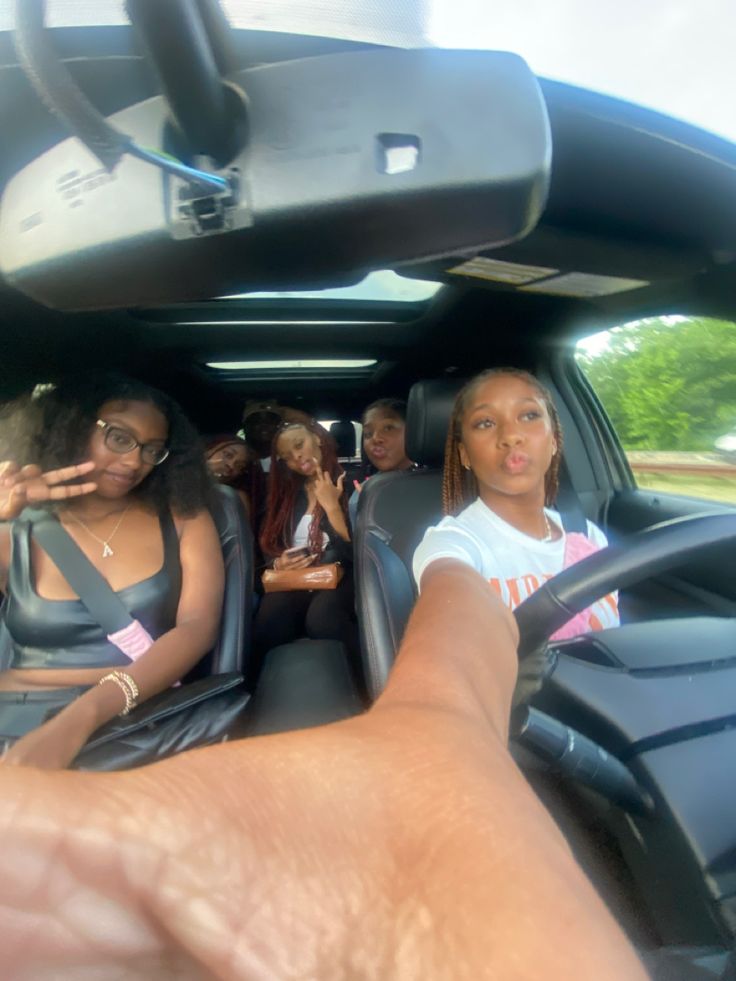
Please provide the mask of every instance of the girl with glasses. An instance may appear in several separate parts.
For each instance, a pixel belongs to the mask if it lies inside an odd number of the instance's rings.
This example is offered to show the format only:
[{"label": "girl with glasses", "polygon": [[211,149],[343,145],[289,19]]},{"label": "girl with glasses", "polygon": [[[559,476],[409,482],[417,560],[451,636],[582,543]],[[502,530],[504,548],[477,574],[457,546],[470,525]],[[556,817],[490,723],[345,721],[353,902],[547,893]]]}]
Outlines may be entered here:
[{"label": "girl with glasses", "polygon": [[[176,683],[213,646],[218,632],[224,576],[219,539],[207,506],[210,484],[198,436],[174,400],[150,386],[115,375],[88,379],[70,379],[10,407],[6,414],[4,440],[8,460],[0,466],[0,547],[0,574],[6,601],[3,609],[4,663],[0,662],[0,749],[5,764],[61,768],[68,766],[94,731],[115,716]],[[39,508],[48,511],[117,594],[133,620],[130,628],[107,636],[33,534]]]}]

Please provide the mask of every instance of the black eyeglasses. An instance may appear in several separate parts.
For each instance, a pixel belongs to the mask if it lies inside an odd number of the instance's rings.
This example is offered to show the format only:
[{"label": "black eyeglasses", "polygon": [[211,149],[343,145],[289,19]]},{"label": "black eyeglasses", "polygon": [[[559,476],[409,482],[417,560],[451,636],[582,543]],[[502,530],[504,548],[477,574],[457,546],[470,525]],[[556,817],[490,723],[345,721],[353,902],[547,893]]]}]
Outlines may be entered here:
[{"label": "black eyeglasses", "polygon": [[96,424],[102,431],[105,446],[113,452],[120,454],[125,454],[140,447],[142,460],[146,463],[155,466],[164,462],[169,455],[169,449],[165,446],[149,443],[141,443],[128,431],[101,420],[97,420]]}]

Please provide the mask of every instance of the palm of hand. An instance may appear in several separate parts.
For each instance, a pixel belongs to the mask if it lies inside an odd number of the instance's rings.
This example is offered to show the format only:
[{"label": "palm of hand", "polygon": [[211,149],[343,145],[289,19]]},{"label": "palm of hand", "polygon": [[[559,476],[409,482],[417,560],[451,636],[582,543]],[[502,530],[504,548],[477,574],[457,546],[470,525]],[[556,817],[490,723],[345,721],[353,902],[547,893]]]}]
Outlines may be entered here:
[{"label": "palm of hand", "polygon": [[0,466],[0,521],[10,521],[17,517],[26,505],[43,503],[52,500],[63,500],[88,494],[96,490],[96,483],[69,484],[68,482],[89,473],[94,469],[94,463],[90,461],[76,465],[49,471],[43,473],[38,466],[28,465],[21,468],[12,461],[5,461]]}]

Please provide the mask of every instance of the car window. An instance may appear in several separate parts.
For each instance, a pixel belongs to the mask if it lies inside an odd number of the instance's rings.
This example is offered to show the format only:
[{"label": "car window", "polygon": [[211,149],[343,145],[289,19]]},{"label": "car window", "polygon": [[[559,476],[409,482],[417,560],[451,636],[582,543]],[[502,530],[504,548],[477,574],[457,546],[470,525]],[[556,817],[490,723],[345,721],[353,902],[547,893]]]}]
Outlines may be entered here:
[{"label": "car window", "polygon": [[736,504],[736,323],[706,317],[664,316],[643,319],[586,337],[577,344],[576,360],[590,382],[618,433],[638,486],[647,489]]}]

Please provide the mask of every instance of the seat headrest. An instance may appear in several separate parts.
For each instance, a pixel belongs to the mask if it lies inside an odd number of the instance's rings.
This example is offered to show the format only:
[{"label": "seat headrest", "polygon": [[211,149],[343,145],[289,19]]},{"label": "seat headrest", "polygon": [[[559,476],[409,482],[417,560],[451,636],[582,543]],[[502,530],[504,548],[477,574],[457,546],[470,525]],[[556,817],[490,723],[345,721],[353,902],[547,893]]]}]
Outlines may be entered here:
[{"label": "seat headrest", "polygon": [[330,424],[329,431],[337,445],[337,452],[339,457],[356,457],[356,440],[355,427],[351,420],[339,420]]},{"label": "seat headrest", "polygon": [[455,398],[464,383],[464,379],[439,379],[416,382],[411,388],[408,400],[406,431],[407,454],[413,462],[429,467],[438,468],[443,466],[445,446],[449,423]]}]

